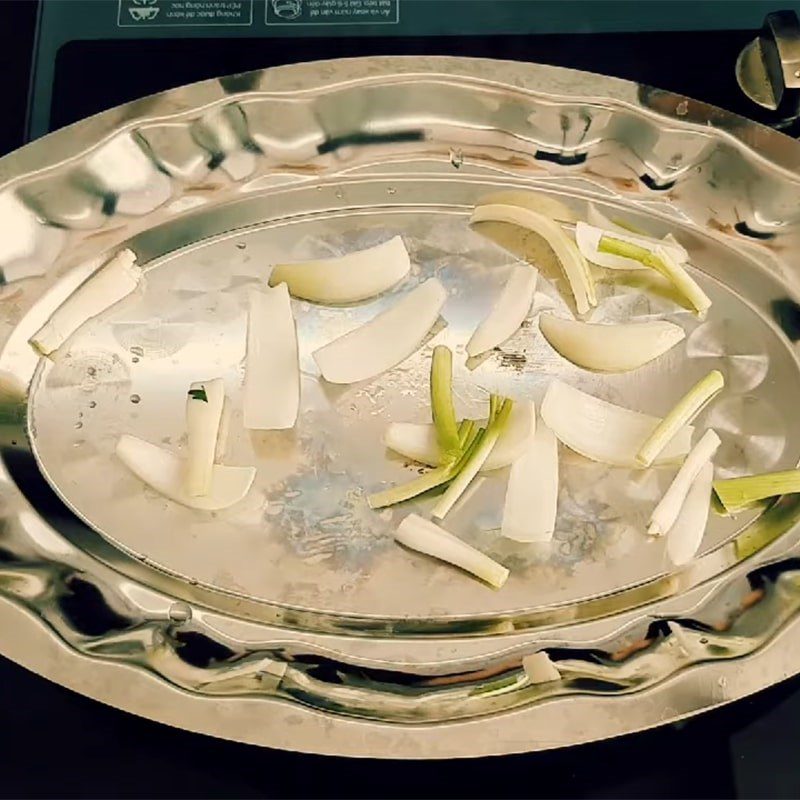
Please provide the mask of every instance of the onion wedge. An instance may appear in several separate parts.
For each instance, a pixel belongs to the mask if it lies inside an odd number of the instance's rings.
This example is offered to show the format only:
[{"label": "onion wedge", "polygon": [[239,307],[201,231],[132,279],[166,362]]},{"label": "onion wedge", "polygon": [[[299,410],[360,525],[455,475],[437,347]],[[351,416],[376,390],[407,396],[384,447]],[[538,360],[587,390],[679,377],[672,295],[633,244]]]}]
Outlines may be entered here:
[{"label": "onion wedge", "polygon": [[243,422],[246,429],[286,429],[294,426],[299,408],[300,382],[297,337],[288,289],[285,283],[276,287],[250,292],[243,403]]},{"label": "onion wedge", "polygon": [[469,357],[475,357],[501,344],[514,334],[529,314],[533,299],[537,281],[538,273],[534,268],[526,265],[516,265],[513,270],[510,277],[489,314],[477,327],[466,346],[466,352]]},{"label": "onion wedge", "polygon": [[447,296],[446,290],[436,278],[431,278],[420,285],[399,300],[392,306],[361,326],[313,352],[313,356],[325,380],[338,384],[347,384],[369,379],[399,364],[418,349],[438,318]]},{"label": "onion wedge", "polygon": [[539,652],[525,656],[522,661],[523,669],[530,683],[535,684],[547,683],[557,681],[561,679],[561,674],[548,655],[544,650]]},{"label": "onion wedge", "polygon": [[680,513],[692,484],[705,465],[710,462],[722,441],[713,429],[708,429],[690,452],[667,490],[655,508],[650,518],[647,533],[653,536],[660,536],[668,532],[673,526]]},{"label": "onion wedge", "polygon": [[536,212],[556,221],[570,223],[576,223],[578,218],[575,212],[559,200],[549,195],[527,190],[509,189],[495,192],[480,198],[478,205],[496,205],[494,204],[517,206]]},{"label": "onion wedge", "polygon": [[733,514],[743,510],[762,500],[786,494],[800,493],[800,469],[795,469],[720,480],[714,482],[713,487],[718,498],[727,512]]},{"label": "onion wedge", "polygon": [[[512,463],[524,452],[528,439],[535,429],[535,408],[533,402],[516,402],[511,411],[508,422],[482,467],[481,473],[505,467]],[[438,466],[443,463],[434,424],[394,422],[389,424],[383,438],[385,446],[404,457],[432,466]],[[487,421],[477,421],[478,426],[485,426]]]},{"label": "onion wedge", "polygon": [[437,525],[415,514],[410,514],[400,524],[395,534],[396,541],[415,551],[428,555],[456,566],[474,575],[495,588],[500,588],[508,578],[509,572],[505,567]]},{"label": "onion wedge", "polygon": [[502,535],[519,542],[546,542],[551,540],[555,527],[559,480],[557,438],[545,424],[539,424],[534,435],[529,440],[526,450],[514,463],[511,468],[506,494],[501,529]]},{"label": "onion wedge", "polygon": [[[662,422],[659,418],[637,412],[605,401],[583,392],[558,380],[553,380],[548,387],[540,411],[542,420],[550,427],[560,441],[575,452],[593,460],[621,467],[636,468],[641,466],[635,459],[641,442]],[[659,454],[655,464],[668,464],[680,459],[689,452],[693,428],[687,425],[680,429]]]},{"label": "onion wedge", "polygon": [[678,325],[665,321],[619,324],[597,324],[562,319],[550,313],[542,313],[539,318],[540,330],[551,346],[562,356],[577,366],[592,370],[606,372],[623,372],[635,369],[662,355],[685,338],[684,330]]},{"label": "onion wedge", "polygon": [[708,460],[700,469],[690,486],[679,515],[667,535],[666,544],[667,555],[675,565],[682,565],[690,561],[699,548],[706,528],[709,513],[713,476],[713,464]]},{"label": "onion wedge", "polygon": [[476,206],[469,224],[484,222],[504,222],[522,227],[541,238],[550,247],[563,270],[569,284],[579,314],[586,314],[591,307],[597,304],[594,282],[588,265],[575,244],[556,222],[544,215],[520,206],[500,204],[491,204]]},{"label": "onion wedge", "polygon": [[632,270],[643,269],[649,266],[633,256],[619,255],[599,250],[601,239],[606,236],[646,250],[652,254],[660,246],[673,260],[680,264],[685,263],[688,259],[688,253],[682,246],[672,239],[658,240],[636,235],[617,226],[607,229],[578,221],[575,232],[576,243],[581,253],[589,262],[605,268],[621,270]]},{"label": "onion wedge", "polygon": [[717,370],[713,370],[692,387],[678,402],[669,413],[646,438],[641,445],[636,455],[636,461],[639,466],[646,467],[650,466],[654,460],[677,432],[683,430],[700,412],[724,387],[724,376]]},{"label": "onion wedge", "polygon": [[207,494],[202,496],[189,495],[185,487],[186,462],[172,453],[156,445],[129,435],[122,435],[116,446],[116,454],[120,461],[141,480],[166,497],[188,507],[208,511],[220,510],[233,505],[245,497],[252,485],[256,472],[255,467],[241,467],[217,465],[212,466],[211,484]]},{"label": "onion wedge", "polygon": [[207,495],[211,485],[212,472],[225,397],[224,383],[221,378],[211,380],[192,383],[187,394],[186,409],[188,455],[186,473],[186,492],[191,496]]},{"label": "onion wedge", "polygon": [[285,282],[292,296],[319,303],[341,304],[361,301],[378,295],[394,286],[406,277],[410,270],[410,258],[401,236],[397,236],[385,242],[370,248],[339,257],[293,263],[277,264],[273,267],[269,280],[270,287]]},{"label": "onion wedge", "polygon": [[143,272],[136,264],[136,255],[130,250],[126,249],[121,251],[88,277],[52,314],[45,324],[28,341],[41,355],[49,355],[59,348],[83,323],[98,315],[133,292],[138,286],[142,278]]}]

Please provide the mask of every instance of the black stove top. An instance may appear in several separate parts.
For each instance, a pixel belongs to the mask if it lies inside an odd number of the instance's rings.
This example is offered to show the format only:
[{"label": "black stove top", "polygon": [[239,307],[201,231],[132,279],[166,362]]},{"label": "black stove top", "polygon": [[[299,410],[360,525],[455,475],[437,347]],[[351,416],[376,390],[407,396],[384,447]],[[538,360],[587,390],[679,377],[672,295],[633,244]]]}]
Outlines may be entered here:
[{"label": "black stove top", "polygon": [[[564,751],[462,762],[397,764],[315,757],[264,750],[182,732],[111,709],[41,679],[0,658],[0,699],[3,709],[3,763],[0,796],[51,797],[600,797],[800,797],[800,772],[795,753],[800,724],[800,678],[760,694],[679,725]],[[413,30],[377,26],[325,36],[310,27],[265,39],[255,27],[256,16],[293,8],[289,0],[270,6],[262,0],[237,0],[240,23],[249,12],[252,25],[235,27],[235,37],[216,27],[188,39],[189,28],[164,26],[148,38],[128,8],[160,7],[166,14],[168,0],[147,4],[124,0],[48,0],[79,14],[96,8],[95,17],[84,21],[92,34],[62,42],[50,31],[40,31],[29,128],[35,135],[143,95],[204,78],[304,60],[378,54],[434,54],[506,58],[556,64],[618,76],[686,94],[769,123],[779,121],[750,103],[737,88],[733,68],[738,53],[754,34],[741,24],[743,3],[673,2],[673,16],[687,18],[689,6],[715,8],[721,25],[683,32],[675,19],[669,32],[636,31],[629,18],[615,30],[576,25],[585,32],[515,33],[509,0],[466,0],[504,9],[503,26],[492,16],[497,32],[415,35]],[[37,0],[0,1],[0,68],[5,76],[7,117],[0,129],[0,155],[21,143]],[[110,1],[115,6],[114,31],[105,37],[97,16]],[[531,1],[512,0],[529,27]],[[751,3],[755,29],[768,4]],[[42,49],[48,37],[61,43],[47,55]],[[626,3],[629,15],[641,7],[665,3]],[[402,14],[423,0],[400,0]],[[37,91],[43,73],[52,76]],[[548,21],[542,29],[559,29]]]}]

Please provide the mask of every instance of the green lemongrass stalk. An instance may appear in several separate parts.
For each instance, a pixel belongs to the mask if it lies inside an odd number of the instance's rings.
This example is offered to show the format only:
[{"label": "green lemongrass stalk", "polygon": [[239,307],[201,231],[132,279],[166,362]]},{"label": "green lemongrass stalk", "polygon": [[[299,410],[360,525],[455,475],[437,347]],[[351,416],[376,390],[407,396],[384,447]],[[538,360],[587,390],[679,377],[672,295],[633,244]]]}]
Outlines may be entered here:
[{"label": "green lemongrass stalk", "polygon": [[400,503],[443,485],[453,479],[463,466],[477,441],[481,438],[484,429],[476,427],[473,423],[465,438],[463,451],[460,457],[456,460],[438,467],[423,475],[418,477],[411,481],[373,494],[368,497],[368,503],[372,509],[382,508]]},{"label": "green lemongrass stalk", "polygon": [[800,469],[789,470],[714,481],[713,488],[717,498],[728,513],[735,513],[745,509],[761,500],[786,494],[800,493]]},{"label": "green lemongrass stalk", "polygon": [[434,348],[431,362],[430,383],[432,417],[435,426],[437,439],[443,463],[456,461],[461,453],[461,445],[459,439],[459,428],[452,399],[452,351],[444,345],[439,345]]},{"label": "green lemongrass stalk", "polygon": [[432,512],[432,516],[440,519],[444,518],[480,470],[506,425],[513,406],[513,400],[507,398],[501,401],[498,397],[492,410],[490,401],[490,419],[484,433],[467,455],[458,472],[444,493],[437,502]]},{"label": "green lemongrass stalk", "polygon": [[675,260],[662,246],[656,246],[654,251],[642,246],[610,236],[601,236],[598,246],[599,252],[635,260],[657,271],[671,282],[695,311],[699,315],[704,314],[711,305],[711,301],[682,265]]},{"label": "green lemongrass stalk", "polygon": [[648,468],[676,434],[680,430],[694,419],[713,397],[719,393],[724,386],[724,376],[717,370],[712,370],[686,393],[656,427],[639,448],[636,457],[637,464]]}]

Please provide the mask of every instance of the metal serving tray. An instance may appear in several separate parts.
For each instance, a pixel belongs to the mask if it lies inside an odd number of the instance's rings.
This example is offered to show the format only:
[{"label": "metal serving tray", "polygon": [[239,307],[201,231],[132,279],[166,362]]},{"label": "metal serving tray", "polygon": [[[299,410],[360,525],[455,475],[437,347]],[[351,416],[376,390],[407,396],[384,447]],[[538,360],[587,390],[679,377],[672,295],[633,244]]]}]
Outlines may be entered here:
[{"label": "metal serving tray", "polygon": [[[187,729],[269,746],[343,755],[431,758],[506,753],[567,745],[647,728],[744,696],[800,671],[798,538],[800,505],[793,497],[733,519],[713,515],[698,558],[677,571],[643,531],[647,513],[672,474],[670,469],[639,473],[593,464],[563,449],[557,531],[551,546],[522,546],[498,537],[505,475],[490,475],[448,519],[448,528],[510,566],[512,577],[500,592],[393,544],[391,532],[408,510],[427,510],[427,501],[376,513],[367,508],[365,493],[413,475],[416,467],[386,452],[379,439],[388,420],[426,421],[428,355],[438,342],[455,348],[455,390],[464,412],[480,416],[488,389],[538,401],[553,376],[651,414],[663,414],[690,383],[715,366],[726,375],[726,389],[698,422],[715,427],[724,441],[715,465],[720,476],[795,466],[800,452],[797,295],[800,144],[748,121],[686,98],[601,76],[538,65],[449,58],[370,58],[288,66],[186,86],[120,107],[50,135],[0,160],[0,263],[7,284],[0,291],[0,444],[0,626],[0,652],[52,680],[112,705]],[[714,306],[704,322],[637,281],[601,282],[596,320],[668,318],[686,328],[686,345],[632,374],[600,376],[574,368],[555,354],[538,333],[537,313],[564,304],[557,277],[540,282],[531,319],[508,343],[468,370],[462,347],[526,243],[501,226],[476,232],[466,222],[476,199],[500,188],[531,188],[558,198],[583,218],[590,203],[655,235],[677,234]],[[294,431],[254,433],[241,428],[240,401],[247,290],[264,281],[274,261],[343,253],[376,243],[401,233],[415,263],[409,282],[376,300],[340,309],[294,301],[303,373],[301,415]],[[233,409],[224,461],[258,466],[256,485],[238,506],[211,515],[175,505],[146,488],[113,457],[117,436],[129,432],[181,452],[185,387],[222,374]],[[446,321],[420,351],[397,368],[367,383],[336,388],[321,381],[309,354],[432,274],[448,288]],[[39,359],[27,339],[79,283],[121,247],[132,248],[146,272],[141,289],[80,328],[51,359]],[[543,649],[557,662],[561,681],[531,685],[520,667],[522,656]]]}]

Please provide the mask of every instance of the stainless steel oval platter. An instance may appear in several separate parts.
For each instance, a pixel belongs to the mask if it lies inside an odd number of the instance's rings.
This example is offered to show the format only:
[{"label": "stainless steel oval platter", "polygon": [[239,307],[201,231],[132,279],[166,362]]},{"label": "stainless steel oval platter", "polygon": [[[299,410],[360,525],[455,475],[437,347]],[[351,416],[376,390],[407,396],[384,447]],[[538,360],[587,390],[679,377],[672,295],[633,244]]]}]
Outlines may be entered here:
[{"label": "stainless steel oval platter", "polygon": [[[491,475],[448,518],[448,528],[512,569],[500,592],[394,544],[392,531],[408,510],[426,511],[427,500],[376,513],[365,494],[416,472],[380,444],[388,420],[427,421],[429,357],[434,344],[449,344],[456,354],[454,389],[466,412],[479,415],[488,389],[538,401],[554,376],[617,403],[664,415],[682,390],[713,367],[724,372],[727,388],[699,421],[719,431],[718,477],[796,466],[800,452],[799,290],[800,143],[699,102],[618,80],[544,66],[478,60],[377,58],[292,65],[188,86],[114,109],[44,138],[0,160],[2,462],[0,466],[0,651],[24,666],[93,698],[162,722],[244,742],[322,753],[407,758],[501,754],[575,744],[651,727],[742,697],[800,671],[799,505],[792,497],[732,519],[712,514],[700,553],[678,569],[643,529],[660,484],[562,452],[559,516],[552,544],[518,545],[498,535],[506,475]],[[669,319],[685,328],[686,342],[633,374],[599,375],[573,367],[547,346],[536,325],[537,312],[563,305],[563,285],[541,280],[530,323],[478,365],[465,366],[464,345],[518,256],[504,229],[474,230],[467,222],[476,200],[502,188],[532,189],[557,199],[585,219],[589,205],[654,235],[675,234],[690,252],[693,273],[714,303],[704,322],[636,283],[601,281],[596,321]],[[300,349],[302,405],[292,431],[252,432],[242,427],[241,396],[248,290],[264,284],[272,263],[351,252],[400,234],[414,265],[407,283],[378,299],[340,308],[293,300]],[[256,483],[241,503],[215,514],[185,508],[147,489],[113,455],[118,436],[128,432],[180,453],[185,450],[184,399],[189,382],[222,375],[232,407],[224,461],[257,467]],[[415,355],[372,381],[339,387],[322,381],[310,353],[432,275],[449,291],[443,324]],[[122,248],[132,249],[146,275],[136,292],[84,324],[49,358],[40,358],[27,340],[86,277]],[[562,678],[531,684],[521,659],[546,649]]]}]

